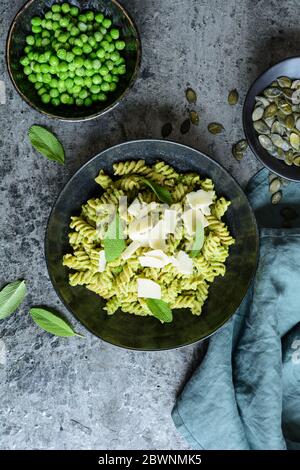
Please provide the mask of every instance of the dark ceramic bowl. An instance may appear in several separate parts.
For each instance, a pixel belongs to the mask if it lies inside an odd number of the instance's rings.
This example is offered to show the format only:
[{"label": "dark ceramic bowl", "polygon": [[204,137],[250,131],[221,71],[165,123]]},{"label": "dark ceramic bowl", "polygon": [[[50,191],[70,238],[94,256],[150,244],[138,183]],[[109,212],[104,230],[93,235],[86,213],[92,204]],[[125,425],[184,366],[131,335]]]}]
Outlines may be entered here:
[{"label": "dark ceramic bowl", "polygon": [[82,121],[95,118],[103,114],[117,106],[133,86],[140,67],[141,55],[141,44],[139,34],[136,26],[126,10],[115,0],[70,0],[70,3],[78,7],[82,10],[87,10],[100,11],[112,19],[113,23],[120,29],[122,37],[126,43],[126,47],[122,52],[126,60],[127,70],[126,74],[120,78],[117,89],[114,93],[109,93],[107,101],[100,103],[95,103],[89,107],[82,107],[61,105],[57,107],[42,102],[33,85],[27,78],[20,63],[20,58],[24,55],[25,39],[31,30],[31,18],[34,16],[40,16],[52,6],[58,0],[29,0],[21,9],[17,14],[13,21],[8,34],[6,50],[6,55],[7,65],[10,77],[16,89],[23,99],[31,106],[38,111],[50,117],[68,121]]},{"label": "dark ceramic bowl", "polygon": [[[259,243],[256,222],[246,196],[232,177],[216,162],[207,156],[191,148],[172,142],[157,140],[141,140],[129,142],[110,148],[96,156],[83,166],[69,181],[57,199],[49,219],[46,235],[45,245],[46,259],[51,280],[56,291],[65,305],[85,327],[97,336],[108,342],[122,347],[143,350],[158,350],[174,348],[193,343],[208,337],[226,323],[240,305],[248,289],[256,269]],[[174,310],[174,322],[163,325],[154,317],[141,317],[119,312],[109,317],[103,309],[105,301],[83,287],[71,287],[68,283],[68,271],[62,264],[62,256],[70,250],[68,239],[70,216],[80,212],[81,205],[90,198],[99,195],[99,187],[93,180],[101,169],[111,174],[113,163],[120,161],[144,158],[149,165],[158,160],[163,160],[172,165],[181,172],[195,171],[214,180],[217,194],[224,196],[232,202],[227,214],[227,222],[233,235],[236,239],[236,244],[231,247],[225,276],[217,278],[210,288],[209,297],[200,317],[192,315],[189,310]]]},{"label": "dark ceramic bowl", "polygon": [[300,79],[300,57],[291,57],[293,58],[288,58],[274,65],[259,76],[254,82],[250,88],[246,97],[243,110],[243,123],[245,135],[251,149],[255,155],[261,162],[265,166],[272,172],[275,173],[284,178],[295,181],[300,181],[300,168],[294,165],[290,166],[286,165],[283,161],[277,159],[268,153],[261,145],[258,139],[258,135],[253,127],[252,114],[255,103],[255,97],[260,94],[266,88],[276,79],[281,76],[287,76],[293,79]]}]

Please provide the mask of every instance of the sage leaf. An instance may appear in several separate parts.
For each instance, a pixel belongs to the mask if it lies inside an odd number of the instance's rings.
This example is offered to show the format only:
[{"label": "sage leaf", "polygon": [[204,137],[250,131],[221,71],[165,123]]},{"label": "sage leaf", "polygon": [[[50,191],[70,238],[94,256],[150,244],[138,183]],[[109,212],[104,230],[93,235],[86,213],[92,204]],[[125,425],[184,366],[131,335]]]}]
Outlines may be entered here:
[{"label": "sage leaf", "polygon": [[171,205],[173,201],[172,198],[171,194],[168,189],[159,185],[151,180],[144,178],[142,179],[145,184],[151,188],[161,202]]},{"label": "sage leaf", "polygon": [[163,323],[168,323],[172,322],[173,318],[172,311],[168,303],[160,299],[154,299],[148,298],[150,299],[146,299],[146,301],[147,305],[154,317],[158,319]]},{"label": "sage leaf", "polygon": [[43,127],[37,125],[33,125],[29,130],[28,135],[30,140],[33,147],[44,156],[53,161],[55,161],[61,164],[64,164],[65,156],[64,148],[63,147],[55,135]]},{"label": "sage leaf", "polygon": [[125,249],[126,245],[123,234],[122,224],[118,213],[116,213],[115,217],[109,225],[105,235],[104,242],[105,257],[107,262],[113,261],[119,257]]},{"label": "sage leaf", "polygon": [[201,250],[204,242],[204,228],[202,224],[198,224],[193,245],[191,252],[191,256],[192,258],[197,257]]},{"label": "sage leaf", "polygon": [[71,326],[62,317],[47,310],[43,308],[31,308],[30,313],[31,317],[36,324],[44,330],[56,336],[65,337],[69,337],[74,336],[83,337],[83,336],[75,332]]},{"label": "sage leaf", "polygon": [[0,319],[4,319],[13,313],[20,305],[23,301],[26,294],[26,288],[25,281],[24,280],[20,281],[15,281],[5,286],[0,292]]}]

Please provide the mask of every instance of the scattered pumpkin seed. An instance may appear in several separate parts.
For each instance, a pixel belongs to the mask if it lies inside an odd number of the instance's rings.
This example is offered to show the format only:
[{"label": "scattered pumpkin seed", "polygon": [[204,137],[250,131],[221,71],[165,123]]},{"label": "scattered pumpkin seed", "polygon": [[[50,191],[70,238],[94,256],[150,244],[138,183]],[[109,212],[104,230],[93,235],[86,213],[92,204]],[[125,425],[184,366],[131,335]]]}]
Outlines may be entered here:
[{"label": "scattered pumpkin seed", "polygon": [[269,191],[273,194],[279,191],[281,187],[281,182],[279,178],[276,178],[270,183],[269,187]]},{"label": "scattered pumpkin seed", "polygon": [[279,191],[275,193],[274,193],[271,198],[272,205],[273,204],[277,204],[281,201],[282,197],[282,193],[283,192]]},{"label": "scattered pumpkin seed", "polygon": [[208,124],[208,131],[212,134],[218,134],[222,132],[224,128],[222,124],[215,122],[211,122],[213,123]]},{"label": "scattered pumpkin seed", "polygon": [[287,165],[291,166],[293,163],[294,158],[293,154],[293,150],[290,150],[286,152],[284,156],[284,160]]},{"label": "scattered pumpkin seed", "polygon": [[276,180],[277,176],[277,175],[273,173],[269,173],[268,179],[270,184],[275,178]]},{"label": "scattered pumpkin seed", "polygon": [[236,105],[238,103],[239,97],[238,91],[235,89],[234,89],[230,91],[228,95],[228,103],[233,106],[234,105]]},{"label": "scattered pumpkin seed", "polygon": [[186,91],[186,97],[187,101],[191,104],[195,104],[197,101],[197,95],[195,91],[191,88],[187,88]]},{"label": "scattered pumpkin seed", "polygon": [[173,127],[171,123],[166,123],[162,126],[161,133],[162,137],[165,138],[169,136],[172,132],[173,131]]},{"label": "scattered pumpkin seed", "polygon": [[180,131],[183,135],[189,132],[191,125],[190,119],[189,118],[185,120],[184,120],[181,125],[180,127]]},{"label": "scattered pumpkin seed", "polygon": [[281,78],[280,76],[277,80],[278,83],[281,88],[290,88],[292,85],[292,81],[289,77],[283,76]]},{"label": "scattered pumpkin seed", "polygon": [[192,109],[189,113],[189,117],[192,124],[194,125],[198,125],[199,123],[199,116],[197,112],[193,110]]},{"label": "scattered pumpkin seed", "polygon": [[300,167],[300,155],[298,155],[294,157],[293,162],[297,167]]}]

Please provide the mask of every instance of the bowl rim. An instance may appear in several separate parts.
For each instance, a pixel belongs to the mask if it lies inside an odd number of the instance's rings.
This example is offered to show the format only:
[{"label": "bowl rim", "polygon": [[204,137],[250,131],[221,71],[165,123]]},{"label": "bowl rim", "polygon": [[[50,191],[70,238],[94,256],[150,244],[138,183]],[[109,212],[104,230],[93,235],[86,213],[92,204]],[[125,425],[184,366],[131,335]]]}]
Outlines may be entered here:
[{"label": "bowl rim", "polygon": [[[256,274],[259,260],[259,233],[257,223],[254,212],[244,191],[234,177],[218,162],[208,155],[197,149],[174,141],[162,139],[136,139],[129,141],[123,142],[107,148],[98,153],[80,167],[68,180],[60,191],[53,203],[47,222],[44,237],[44,254],[49,278],[56,294],[64,306],[81,325],[94,336],[100,340],[119,348],[128,350],[153,352],[171,350],[177,349],[203,342],[222,329],[230,320],[242,304],[250,288]],[[228,316],[215,330],[204,337],[194,341],[189,341],[174,347],[157,348],[159,349],[123,346],[116,344],[98,335],[82,322],[65,301],[56,287],[55,282],[50,269],[48,251],[48,234],[50,221],[58,203],[64,195],[72,181],[76,178],[79,173],[91,163],[108,151],[117,148],[134,144],[144,142],[165,143],[175,145],[186,149],[195,151],[201,154],[226,173],[233,181],[238,188],[245,196],[246,201],[252,221],[255,233],[255,255],[256,261],[251,275],[248,280],[245,292],[237,309]]]},{"label": "bowl rim", "polygon": [[244,133],[250,148],[255,157],[262,163],[262,165],[270,171],[278,176],[293,182],[300,182],[300,167],[299,170],[299,177],[294,177],[288,176],[279,171],[274,169],[265,161],[264,157],[259,154],[255,149],[253,144],[252,139],[249,135],[247,122],[246,121],[246,117],[247,113],[246,111],[246,107],[250,99],[250,95],[253,88],[263,77],[266,73],[270,71],[274,68],[283,63],[288,62],[295,59],[300,60],[300,56],[291,56],[283,59],[277,62],[271,66],[267,68],[256,77],[253,81],[249,88],[244,101],[243,108],[242,116]]},{"label": "bowl rim", "polygon": [[120,4],[118,0],[109,0],[113,3],[122,11],[136,32],[138,48],[137,49],[137,58],[134,70],[132,76],[128,85],[121,95],[113,103],[102,110],[89,116],[76,118],[72,117],[64,117],[43,110],[33,103],[31,101],[19,88],[14,78],[9,58],[9,54],[14,28],[17,20],[23,13],[35,0],[27,0],[23,6],[18,10],[11,23],[7,35],[5,51],[5,59],[8,72],[11,81],[16,91],[27,104],[33,109],[46,116],[60,121],[69,122],[81,122],[93,120],[107,113],[118,106],[125,97],[129,94],[135,83],[139,74],[142,58],[142,47],[140,34],[136,23],[124,6]]}]

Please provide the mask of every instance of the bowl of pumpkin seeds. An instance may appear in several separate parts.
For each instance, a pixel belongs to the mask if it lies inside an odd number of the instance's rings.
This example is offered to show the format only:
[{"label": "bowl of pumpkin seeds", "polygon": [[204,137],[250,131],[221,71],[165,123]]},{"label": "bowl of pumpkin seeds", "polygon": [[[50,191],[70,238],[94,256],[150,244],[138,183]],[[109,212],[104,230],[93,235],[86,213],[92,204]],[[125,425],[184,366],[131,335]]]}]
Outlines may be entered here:
[{"label": "bowl of pumpkin seeds", "polygon": [[274,65],[257,78],[250,88],[244,104],[243,115],[243,120],[245,135],[253,152],[260,161],[274,173],[284,178],[295,181],[300,181],[300,57],[292,57],[284,60]]}]

